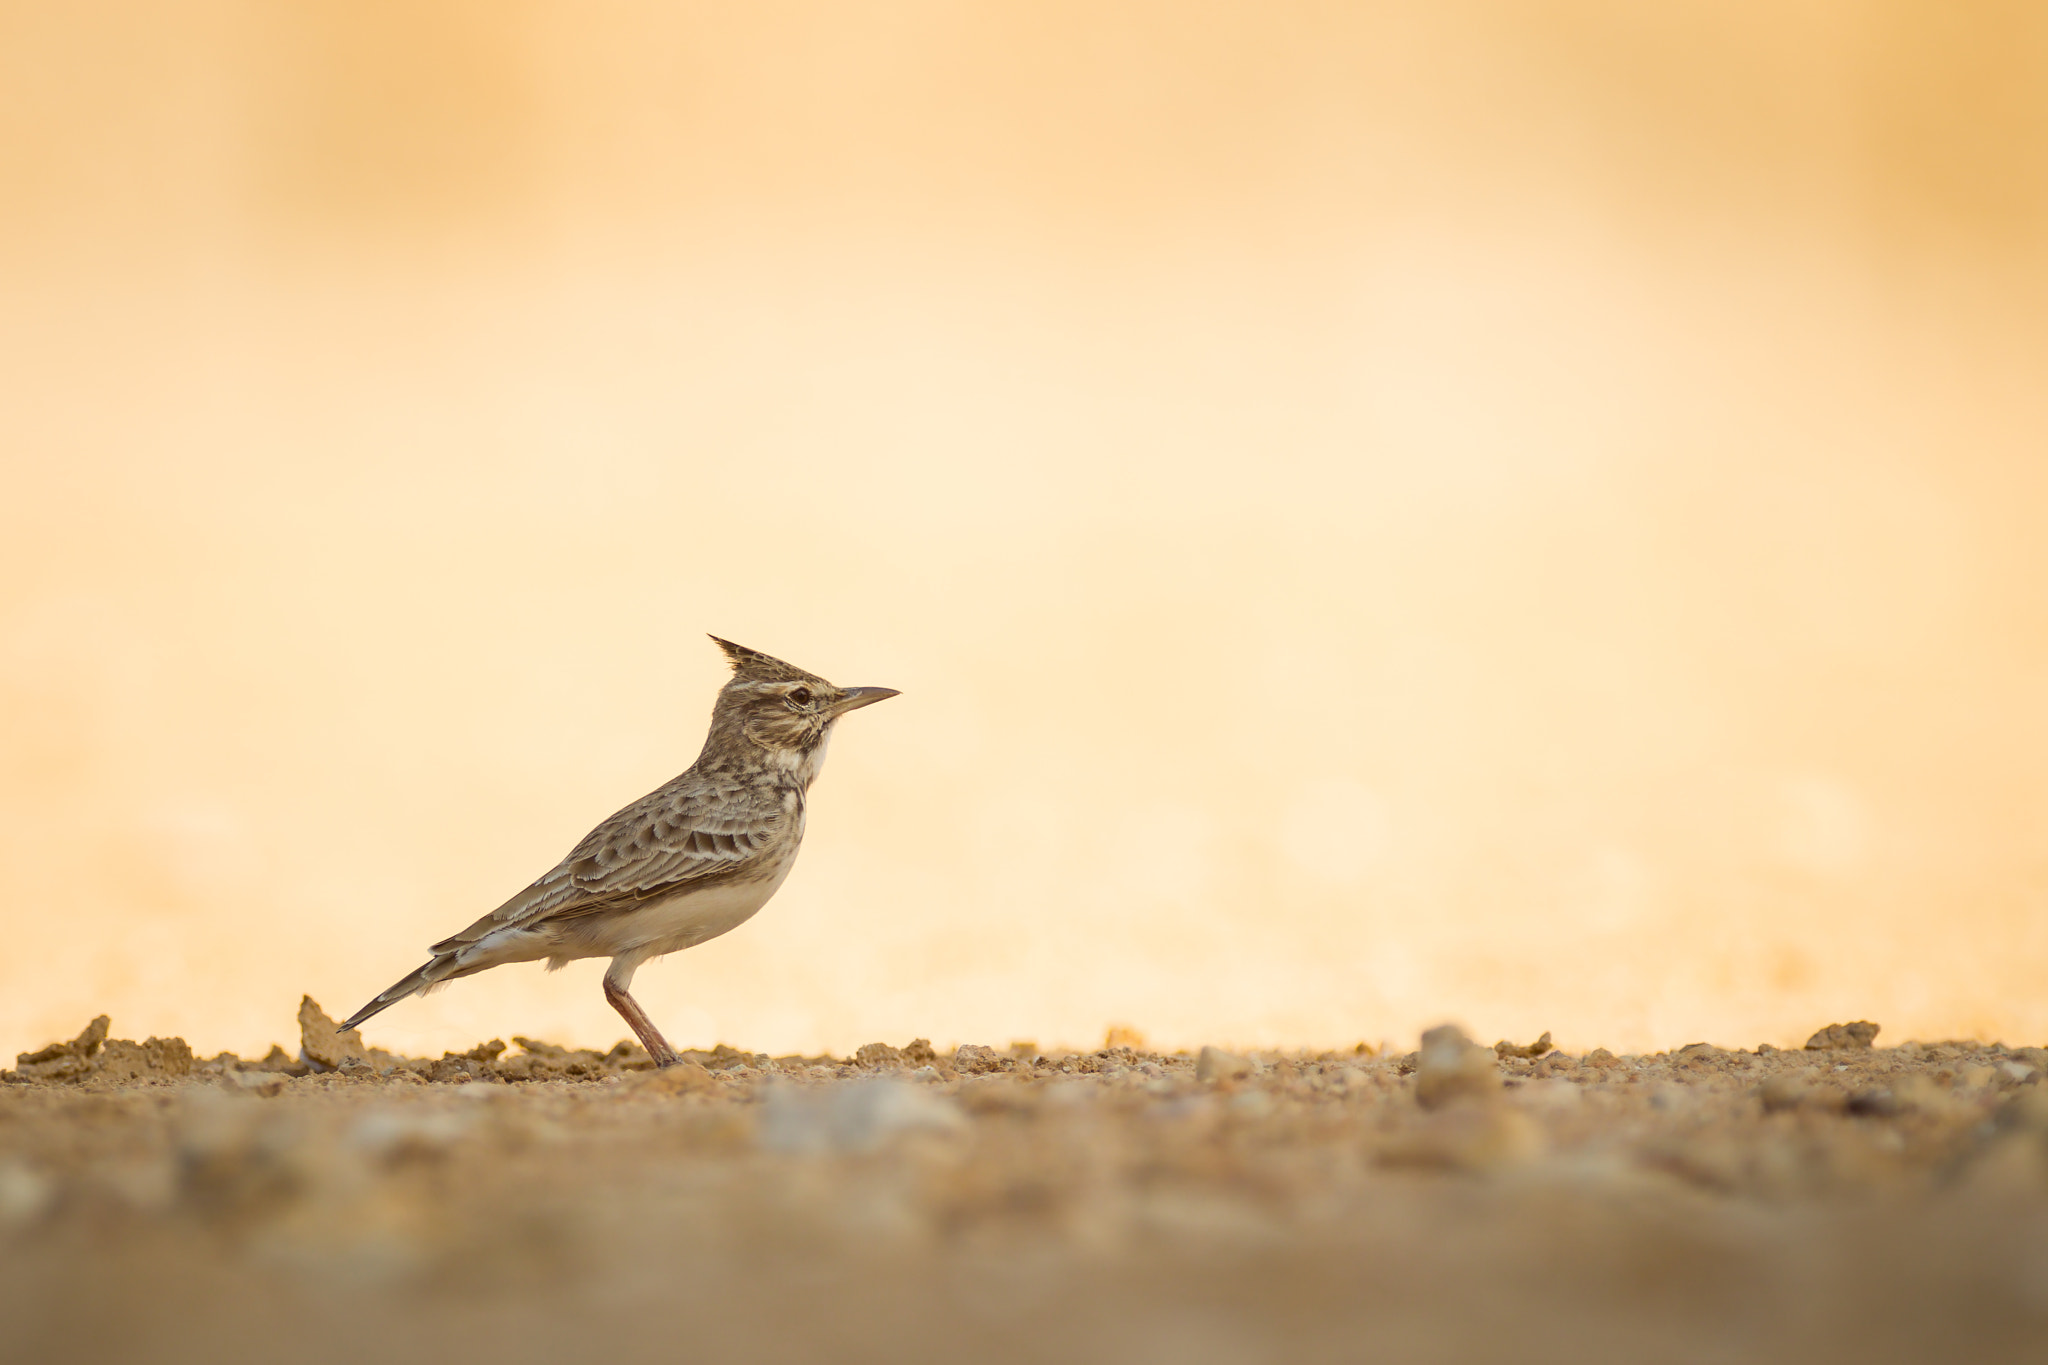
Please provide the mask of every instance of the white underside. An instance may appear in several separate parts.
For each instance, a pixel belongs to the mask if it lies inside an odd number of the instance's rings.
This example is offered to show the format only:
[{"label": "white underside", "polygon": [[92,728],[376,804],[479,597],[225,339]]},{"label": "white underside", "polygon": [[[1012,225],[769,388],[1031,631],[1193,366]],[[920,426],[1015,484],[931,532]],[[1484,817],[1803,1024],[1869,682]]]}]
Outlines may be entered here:
[{"label": "white underside", "polygon": [[474,969],[547,958],[551,968],[582,958],[613,957],[607,978],[623,989],[640,963],[697,945],[731,931],[755,915],[775,893],[795,862],[794,848],[775,869],[760,879],[689,890],[623,911],[494,930],[457,954],[460,967]]}]

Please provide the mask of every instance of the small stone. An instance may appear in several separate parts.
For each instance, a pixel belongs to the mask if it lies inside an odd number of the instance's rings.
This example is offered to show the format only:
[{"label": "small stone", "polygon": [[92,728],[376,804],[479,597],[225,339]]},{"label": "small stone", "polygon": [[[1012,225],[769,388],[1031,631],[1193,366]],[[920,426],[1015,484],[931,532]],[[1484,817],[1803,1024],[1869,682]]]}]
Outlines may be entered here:
[{"label": "small stone", "polygon": [[904,1053],[886,1043],[874,1042],[860,1046],[855,1053],[854,1060],[856,1065],[869,1069],[892,1068],[902,1065]]},{"label": "small stone", "polygon": [[1472,1042],[1457,1025],[1445,1024],[1423,1033],[1416,1071],[1416,1099],[1426,1109],[1438,1108],[1459,1100],[1488,1100],[1500,1095],[1501,1079],[1495,1053]]},{"label": "small stone", "polygon": [[476,1065],[467,1059],[451,1053],[438,1060],[425,1064],[425,1078],[429,1081],[438,1084],[465,1083],[476,1078]]},{"label": "small stone", "polygon": [[1552,1050],[1551,1033],[1547,1029],[1535,1042],[1525,1045],[1517,1045],[1504,1040],[1496,1043],[1493,1048],[1496,1056],[1503,1058],[1536,1058]]},{"label": "small stone", "polygon": [[1196,1063],[1196,1076],[1198,1080],[1207,1081],[1242,1078],[1251,1074],[1254,1068],[1250,1059],[1212,1046],[1204,1046],[1198,1055]]},{"label": "small stone", "polygon": [[1146,1046],[1146,1039],[1142,1032],[1133,1026],[1122,1024],[1109,1026],[1105,1035],[1104,1049],[1126,1048],[1135,1051],[1143,1051]]},{"label": "small stone", "polygon": [[110,1017],[103,1014],[94,1018],[78,1036],[68,1042],[52,1043],[35,1052],[18,1054],[17,1065],[30,1066],[68,1057],[89,1058],[95,1054],[108,1035],[110,1024]]},{"label": "small stone", "polygon": [[337,1070],[349,1062],[366,1060],[368,1051],[358,1030],[340,1030],[334,1020],[309,996],[303,996],[298,1015],[302,1038],[301,1055],[311,1064],[325,1070]]},{"label": "small stone", "polygon": [[653,1070],[653,1063],[636,1043],[626,1052],[599,1053],[588,1049],[572,1049],[516,1034],[512,1040],[521,1050],[520,1055],[494,1063],[501,1073],[530,1079],[563,1076],[584,1076],[600,1074],[612,1064],[636,1070]]},{"label": "small stone", "polygon": [[1002,1069],[1002,1060],[990,1047],[970,1044],[957,1047],[953,1061],[954,1069],[963,1074],[981,1074]]},{"label": "small stone", "polygon": [[285,1052],[280,1045],[273,1043],[264,1057],[252,1063],[244,1063],[243,1066],[285,1074],[295,1074],[301,1065],[295,1057]]},{"label": "small stone", "polygon": [[109,1016],[103,1015],[94,1018],[79,1035],[67,1042],[52,1043],[35,1052],[19,1054],[17,1059],[18,1075],[31,1080],[62,1080],[82,1075],[92,1069],[94,1059],[104,1043],[110,1026]]},{"label": "small stone", "polygon": [[139,1044],[129,1040],[109,1040],[103,1046],[94,1066],[95,1074],[116,1082],[188,1076],[193,1071],[195,1060],[189,1045],[181,1038],[151,1038]]},{"label": "small stone", "polygon": [[1869,1050],[1882,1026],[1869,1021],[1856,1021],[1844,1024],[1831,1024],[1813,1034],[1804,1045],[1805,1050]]}]

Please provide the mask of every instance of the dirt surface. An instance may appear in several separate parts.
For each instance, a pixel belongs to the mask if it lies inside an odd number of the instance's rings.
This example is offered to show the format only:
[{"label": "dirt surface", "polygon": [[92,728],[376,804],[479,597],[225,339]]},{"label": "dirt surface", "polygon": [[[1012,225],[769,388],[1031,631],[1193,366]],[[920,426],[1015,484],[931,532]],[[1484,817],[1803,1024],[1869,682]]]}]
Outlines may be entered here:
[{"label": "dirt surface", "polygon": [[181,1039],[115,1040],[104,1018],[0,1076],[0,1332],[19,1360],[552,1361],[561,1359],[1115,1361],[2041,1360],[2048,1330],[2048,1051],[1969,1042],[1874,1047],[1875,1025],[1830,1025],[1804,1050],[1687,1048],[1643,1058],[1469,1042],[1453,1028],[1431,1031],[1414,1054],[1156,1054],[1126,1032],[1095,1053],[1044,1055],[1035,1047],[865,1046],[853,1058],[774,1058],[723,1047],[663,1073],[627,1044],[601,1054],[517,1038],[426,1061],[375,1052],[306,1001],[297,1051],[198,1059]]}]

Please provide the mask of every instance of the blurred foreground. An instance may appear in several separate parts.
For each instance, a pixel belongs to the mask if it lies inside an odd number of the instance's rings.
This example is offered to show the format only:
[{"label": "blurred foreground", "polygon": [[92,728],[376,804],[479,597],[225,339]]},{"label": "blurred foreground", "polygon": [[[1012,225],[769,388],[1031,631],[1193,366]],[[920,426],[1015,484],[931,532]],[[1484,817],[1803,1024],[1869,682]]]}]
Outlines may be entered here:
[{"label": "blurred foreground", "polygon": [[1432,1031],[1419,1054],[1154,1054],[1131,1036],[1089,1055],[869,1044],[852,1059],[769,1057],[722,1048],[660,1073],[633,1047],[577,1052],[526,1039],[419,1062],[367,1049],[306,1001],[301,1055],[196,1060],[181,1040],[108,1041],[104,1017],[77,1040],[25,1055],[0,1086],[0,1316],[18,1358],[161,1360],[697,1359],[1258,1361],[1411,1360],[2021,1360],[2048,1329],[2048,1050],[1960,1043],[1873,1048],[1868,1025],[1825,1029],[1805,1051],[1731,1051],[1702,1044],[1643,1058],[1470,1044],[1453,1029]]}]

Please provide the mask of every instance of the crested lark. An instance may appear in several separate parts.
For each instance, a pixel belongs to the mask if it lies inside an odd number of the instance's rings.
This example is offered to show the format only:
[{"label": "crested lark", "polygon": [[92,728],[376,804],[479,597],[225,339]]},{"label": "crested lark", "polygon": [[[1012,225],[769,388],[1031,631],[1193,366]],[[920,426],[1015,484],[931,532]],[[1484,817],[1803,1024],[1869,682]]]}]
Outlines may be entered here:
[{"label": "crested lark", "polygon": [[433,959],[383,992],[343,1023],[351,1029],[403,998],[498,965],[546,958],[551,970],[577,958],[609,956],[604,993],[661,1067],[681,1060],[628,992],[639,964],[725,934],[751,917],[769,900],[793,866],[805,828],[807,791],[820,770],[835,721],[854,709],[898,695],[885,687],[842,688],[792,665],[713,636],[735,671],[716,699],[704,750],[689,770],[598,824],[554,869],[468,928],[432,946]]}]

